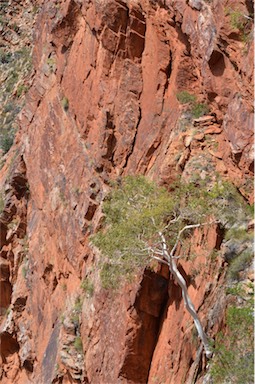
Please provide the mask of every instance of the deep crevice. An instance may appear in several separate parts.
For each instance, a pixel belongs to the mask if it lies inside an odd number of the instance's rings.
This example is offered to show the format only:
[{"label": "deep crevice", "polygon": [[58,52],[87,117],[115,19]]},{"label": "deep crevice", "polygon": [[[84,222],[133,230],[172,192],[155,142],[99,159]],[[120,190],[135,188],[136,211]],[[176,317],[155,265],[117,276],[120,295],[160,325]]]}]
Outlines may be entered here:
[{"label": "deep crevice", "polygon": [[106,127],[106,145],[107,149],[106,154],[101,157],[110,161],[113,167],[114,167],[114,163],[113,159],[117,142],[117,140],[115,136],[115,125],[113,119],[113,115],[107,111],[106,116],[107,120]]},{"label": "deep crevice", "polygon": [[135,134],[132,145],[131,144],[131,148],[128,154],[127,154],[125,162],[122,168],[123,168],[123,170],[126,168],[130,157],[132,154],[134,150],[135,145],[137,137],[138,129],[140,123],[142,118],[142,115],[140,105],[139,107],[139,113],[138,120],[137,124],[135,128]]},{"label": "deep crevice", "polygon": [[134,307],[136,308],[137,316],[136,322],[138,326],[135,336],[129,339],[127,334],[127,353],[121,371],[120,376],[134,383],[146,383],[148,378],[151,361],[157,341],[162,314],[164,311],[168,298],[168,279],[156,273],[149,270],[145,270],[141,286],[136,298]]}]

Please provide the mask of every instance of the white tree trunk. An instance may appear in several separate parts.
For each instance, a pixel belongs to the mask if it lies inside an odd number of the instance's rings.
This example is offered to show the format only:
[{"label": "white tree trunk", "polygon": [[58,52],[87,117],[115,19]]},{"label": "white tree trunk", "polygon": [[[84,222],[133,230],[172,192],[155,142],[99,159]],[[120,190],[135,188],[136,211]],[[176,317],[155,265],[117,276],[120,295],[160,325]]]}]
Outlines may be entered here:
[{"label": "white tree trunk", "polygon": [[[174,253],[177,247],[178,242],[182,233],[187,229],[201,226],[201,223],[196,225],[190,225],[183,228],[179,233],[175,244],[170,253],[168,252],[166,240],[163,234],[159,233],[162,243],[162,257],[164,261],[168,266],[170,271],[181,288],[185,306],[192,317],[199,336],[203,344],[206,355],[209,359],[212,355],[212,352],[210,347],[206,333],[204,331],[201,323],[197,313],[188,293],[186,282],[185,280],[179,271],[175,262],[175,258]],[[158,260],[158,257],[153,257]]]}]

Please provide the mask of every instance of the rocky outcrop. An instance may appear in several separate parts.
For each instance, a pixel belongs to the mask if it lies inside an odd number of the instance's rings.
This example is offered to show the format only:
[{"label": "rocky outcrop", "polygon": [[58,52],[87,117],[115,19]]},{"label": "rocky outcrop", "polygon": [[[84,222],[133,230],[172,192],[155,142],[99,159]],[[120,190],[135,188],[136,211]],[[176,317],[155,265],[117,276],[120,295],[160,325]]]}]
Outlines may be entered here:
[{"label": "rocky outcrop", "polygon": [[[228,1],[113,0],[105,1],[41,1],[35,24],[33,57],[34,75],[19,122],[20,129],[14,147],[8,152],[0,177],[5,204],[0,220],[1,236],[0,281],[2,294],[1,299],[1,383],[158,383],[200,382],[207,368],[207,362],[202,352],[190,317],[184,308],[180,290],[164,267],[142,271],[133,283],[126,283],[115,293],[102,290],[98,273],[99,255],[89,242],[89,235],[101,226],[101,204],[112,181],[126,174],[145,174],[168,187],[180,177],[184,180],[213,182],[218,174],[234,183],[245,198],[251,201],[253,166],[252,150],[253,92],[251,21],[252,1],[230,2],[241,14],[241,26],[233,25]],[[211,338],[221,329],[227,304],[224,287],[226,262],[219,251],[214,258],[214,250],[220,250],[223,234],[217,226],[209,230],[197,231],[189,245],[188,255],[197,254],[195,261],[181,259],[179,266],[206,331]],[[190,103],[180,104],[178,96],[184,90],[196,96],[195,106],[206,106],[205,116],[196,117]],[[94,291],[85,291],[80,284],[88,278]]]},{"label": "rocky outcrop", "polygon": [[29,336],[29,320],[26,315],[24,319],[22,315],[26,305],[28,294],[25,279],[28,272],[28,264],[29,266],[27,243],[27,203],[29,196],[29,187],[26,176],[26,167],[22,156],[16,153],[10,166],[8,179],[5,185],[5,204],[0,217],[1,233],[1,251],[0,255],[1,265],[1,299],[0,303],[1,313],[1,326],[0,331],[2,368],[1,369],[1,377],[6,376],[10,382],[14,380],[20,368],[24,367],[30,371],[33,370],[33,363],[34,357],[31,351]]}]

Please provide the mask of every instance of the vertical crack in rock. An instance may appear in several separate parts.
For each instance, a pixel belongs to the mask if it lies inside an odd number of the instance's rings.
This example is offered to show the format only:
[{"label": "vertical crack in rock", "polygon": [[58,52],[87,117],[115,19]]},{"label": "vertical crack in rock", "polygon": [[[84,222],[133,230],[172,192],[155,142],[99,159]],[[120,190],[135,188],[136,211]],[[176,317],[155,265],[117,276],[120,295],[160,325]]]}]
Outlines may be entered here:
[{"label": "vertical crack in rock", "polygon": [[161,322],[161,316],[168,298],[167,289],[169,281],[162,276],[146,269],[141,283],[141,287],[136,299],[134,307],[136,311],[135,317],[137,328],[136,333],[130,332],[127,336],[126,344],[127,350],[126,355],[120,374],[121,377],[125,377],[129,381],[136,383],[143,383],[147,382],[151,360],[156,343]]},{"label": "vertical crack in rock", "polygon": [[105,140],[106,144],[106,154],[102,155],[102,158],[109,160],[111,163],[112,167],[114,167],[114,160],[113,162],[114,153],[117,141],[116,139],[115,132],[115,127],[116,129],[113,119],[113,115],[109,112],[107,110],[106,115],[106,120],[107,118],[106,127],[106,131],[105,136],[106,136]]},{"label": "vertical crack in rock", "polygon": [[139,105],[139,113],[138,120],[137,124],[135,128],[135,132],[134,137],[132,142],[131,147],[126,157],[125,162],[123,166],[123,171],[126,168],[128,163],[129,159],[133,152],[135,147],[136,141],[139,125],[141,121],[142,117],[141,113],[143,113]]}]

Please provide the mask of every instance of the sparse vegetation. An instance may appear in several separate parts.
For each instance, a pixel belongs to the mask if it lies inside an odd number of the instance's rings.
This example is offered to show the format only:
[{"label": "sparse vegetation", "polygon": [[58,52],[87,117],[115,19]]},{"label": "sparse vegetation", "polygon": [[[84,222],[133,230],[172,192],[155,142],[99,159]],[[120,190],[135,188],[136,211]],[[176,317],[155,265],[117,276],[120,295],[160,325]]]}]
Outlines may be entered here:
[{"label": "sparse vegetation", "polygon": [[67,290],[67,284],[65,283],[63,283],[62,286],[63,291],[66,292]]},{"label": "sparse vegetation", "polygon": [[202,103],[198,103],[197,100],[196,96],[186,91],[181,91],[177,93],[176,96],[178,100],[181,104],[188,104],[188,108],[190,111],[193,117],[194,118],[198,118],[208,113],[209,113],[209,108],[206,104]]},{"label": "sparse vegetation", "polygon": [[17,88],[16,94],[18,98],[19,98],[28,91],[28,87],[26,85],[22,84],[20,84]]},{"label": "sparse vegetation", "polygon": [[68,111],[69,107],[69,101],[67,97],[63,97],[62,102],[63,109],[66,111]]},{"label": "sparse vegetation", "polygon": [[200,103],[194,103],[192,106],[191,112],[194,118],[198,118],[209,113],[209,108],[206,104]]},{"label": "sparse vegetation", "polygon": [[3,154],[6,154],[10,149],[13,144],[15,135],[15,130],[13,129],[9,129],[11,130],[3,130],[0,134],[0,147],[3,152]]},{"label": "sparse vegetation", "polygon": [[81,286],[81,287],[83,290],[88,296],[88,297],[92,297],[94,293],[94,286],[93,282],[88,278],[86,278],[82,281]]},{"label": "sparse vegetation", "polygon": [[71,320],[74,324],[79,325],[80,316],[82,309],[82,301],[81,297],[77,297],[75,301],[75,303],[72,312]]},{"label": "sparse vegetation", "polygon": [[5,76],[3,81],[1,82],[0,103],[0,148],[3,152],[3,155],[7,153],[13,144],[15,135],[18,128],[16,120],[18,114],[22,108],[24,102],[22,96],[27,92],[28,88],[27,80],[32,68],[31,57],[31,53],[30,49],[24,47],[13,52],[10,52],[3,48],[0,49],[0,61],[1,73]]},{"label": "sparse vegetation", "polygon": [[181,91],[176,94],[178,100],[181,104],[194,103],[196,102],[196,96],[186,91]]},{"label": "sparse vegetation", "polygon": [[253,293],[250,298],[248,298],[243,296],[243,292],[239,285],[238,291],[231,293],[238,295],[245,304],[239,307],[235,306],[230,306],[227,311],[226,318],[226,333],[221,332],[217,335],[214,348],[215,354],[212,364],[211,372],[214,382],[220,384],[224,382],[229,383],[240,384],[253,383],[254,373],[254,352],[253,345],[254,341],[253,316]]},{"label": "sparse vegetation", "polygon": [[24,266],[22,268],[22,274],[23,278],[26,278],[27,274],[27,268],[28,267]]},{"label": "sparse vegetation", "polygon": [[5,316],[8,316],[10,314],[11,310],[11,306],[10,306],[6,309]]},{"label": "sparse vegetation", "polygon": [[26,255],[26,262],[27,260],[27,255],[29,251],[29,246],[28,237],[26,234],[23,239],[20,240],[20,244],[22,245],[23,254]]},{"label": "sparse vegetation", "polygon": [[53,73],[55,71],[56,67],[56,61],[55,57],[49,57],[47,60],[47,64],[49,67],[50,68],[50,72]]},{"label": "sparse vegetation", "polygon": [[74,341],[74,348],[75,348],[77,352],[82,352],[83,350],[83,346],[81,337],[77,336]]},{"label": "sparse vegetation", "polygon": [[227,232],[225,236],[225,240],[229,240],[233,238],[237,240],[246,241],[248,241],[253,239],[253,232],[247,232],[247,230],[243,227],[231,227]]},{"label": "sparse vegetation", "polygon": [[[16,119],[19,112],[24,105],[24,101],[22,97],[29,87],[29,78],[32,68],[31,51],[31,47],[28,43],[28,36],[24,39],[23,33],[30,32],[31,28],[25,23],[20,21],[19,12],[20,4],[17,2],[12,2],[12,5],[5,1],[0,4],[0,13],[1,35],[7,37],[9,44],[2,44],[0,51],[0,127],[0,142],[1,154],[7,153],[13,143],[15,134],[18,128]],[[23,15],[26,20],[30,20],[29,11]],[[10,7],[10,10],[5,9]]]},{"label": "sparse vegetation", "polygon": [[253,260],[254,256],[252,250],[248,250],[250,249],[244,251],[234,259],[232,260],[228,269],[228,275],[231,280],[239,280],[239,273],[249,266]]},{"label": "sparse vegetation", "polygon": [[234,10],[230,9],[228,12],[230,16],[230,23],[232,28],[234,29],[238,29],[241,31],[243,31],[247,22],[247,19],[245,18],[243,13],[239,10],[238,9]]},{"label": "sparse vegetation", "polygon": [[252,28],[252,23],[254,16],[255,15],[248,15],[244,14],[242,10],[238,9],[233,9],[229,7],[225,7],[225,13],[230,19],[230,24],[231,28],[235,30],[239,30],[241,34],[241,38],[244,43],[248,43],[250,39],[251,42],[252,40],[252,36],[250,32]]}]

